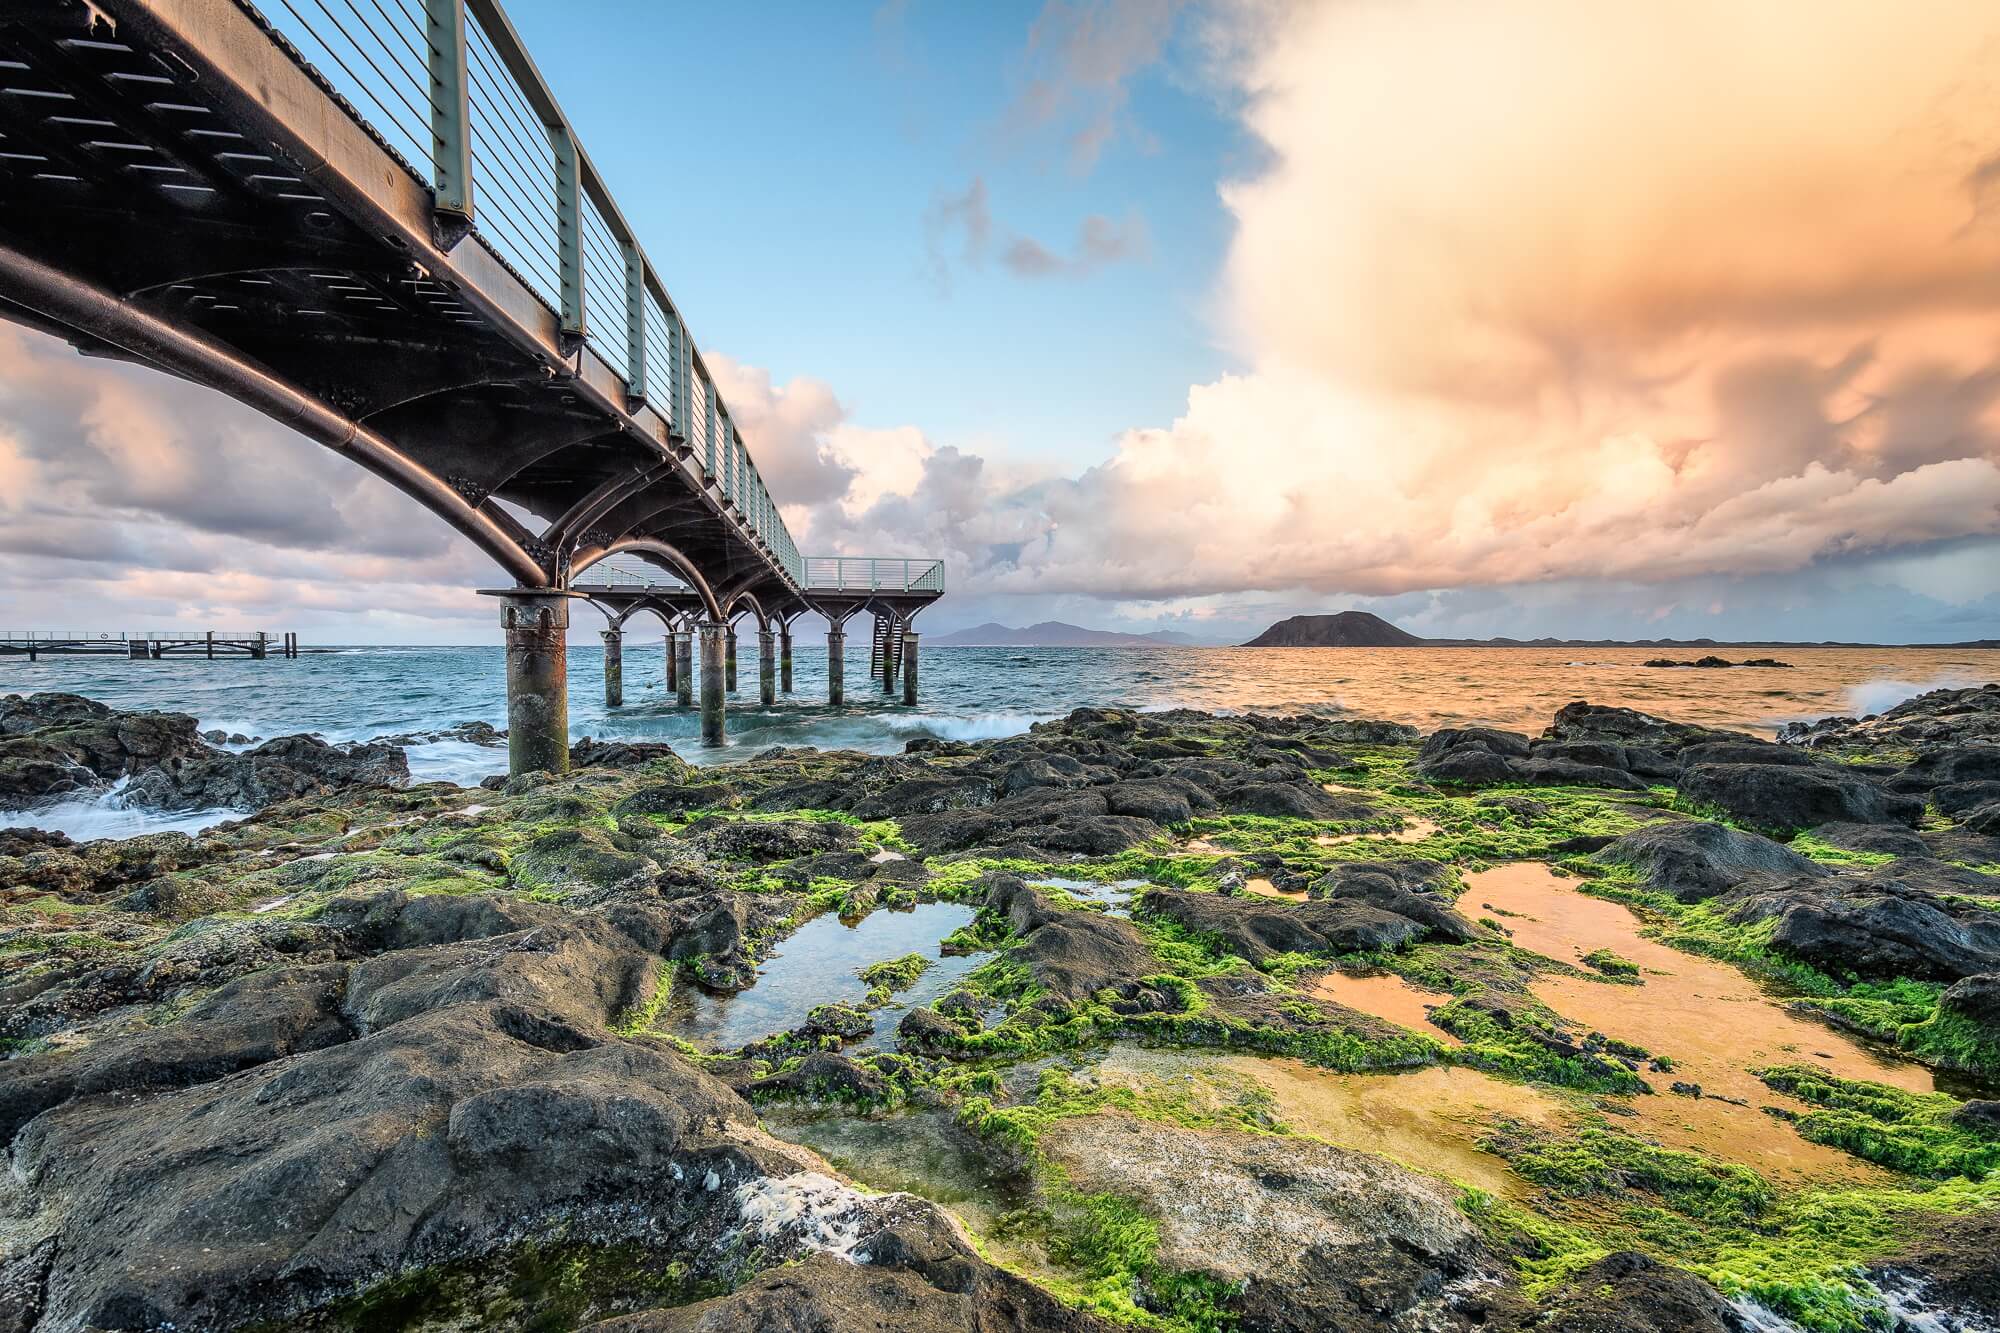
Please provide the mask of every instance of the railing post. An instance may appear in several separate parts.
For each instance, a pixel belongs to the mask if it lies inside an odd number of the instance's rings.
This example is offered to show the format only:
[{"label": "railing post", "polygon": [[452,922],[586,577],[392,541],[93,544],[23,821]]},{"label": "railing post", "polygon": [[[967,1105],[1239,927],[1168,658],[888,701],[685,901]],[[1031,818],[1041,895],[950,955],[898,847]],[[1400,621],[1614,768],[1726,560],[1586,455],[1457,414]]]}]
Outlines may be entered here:
[{"label": "railing post", "polygon": [[705,386],[704,414],[706,447],[704,465],[706,478],[712,480],[716,479],[718,456],[717,432],[718,428],[716,390],[711,380]]},{"label": "railing post", "polygon": [[586,319],[582,237],[580,163],[574,139],[566,125],[552,125],[548,129],[553,152],[557,242],[561,299],[561,332],[579,340],[586,335]]},{"label": "railing post", "polygon": [[433,183],[437,239],[447,252],[472,228],[473,208],[466,36],[464,0],[424,0],[431,112]]},{"label": "railing post", "polygon": [[635,408],[648,397],[648,382],[645,340],[645,262],[636,245],[629,239],[621,243],[624,257],[626,285],[626,327],[628,378],[628,408]]},{"label": "railing post", "polygon": [[667,313],[673,356],[673,369],[671,373],[671,386],[673,429],[682,439],[692,443],[690,412],[690,387],[692,380],[692,362],[691,349],[685,326],[676,312],[669,308]]}]

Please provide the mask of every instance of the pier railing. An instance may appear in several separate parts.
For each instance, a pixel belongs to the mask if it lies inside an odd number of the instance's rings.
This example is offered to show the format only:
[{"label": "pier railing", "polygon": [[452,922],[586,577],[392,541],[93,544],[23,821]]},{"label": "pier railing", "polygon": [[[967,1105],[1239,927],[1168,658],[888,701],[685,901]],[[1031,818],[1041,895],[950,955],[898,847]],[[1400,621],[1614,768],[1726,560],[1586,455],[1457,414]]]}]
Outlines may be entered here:
[{"label": "pier railing", "polygon": [[838,556],[834,557],[806,557],[803,582],[807,589],[849,591],[932,591],[941,593],[944,589],[944,568],[942,560]]},{"label": "pier railing", "polygon": [[[801,556],[683,319],[528,51],[495,0],[277,0],[265,11],[236,0],[292,50],[419,183],[433,190],[439,213],[455,217],[557,317],[563,333],[579,340],[625,381],[629,401],[650,405],[693,450],[690,458],[782,568],[796,580]],[[726,186],[711,182],[711,198],[726,200]],[[702,198],[699,182],[687,198]]]},{"label": "pier railing", "polygon": [[[944,592],[944,566],[941,560],[916,558],[827,556],[801,558],[797,580],[808,590],[827,591]],[[685,585],[674,573],[635,556],[612,556],[593,565],[582,578],[584,583],[614,587],[677,589]]]}]

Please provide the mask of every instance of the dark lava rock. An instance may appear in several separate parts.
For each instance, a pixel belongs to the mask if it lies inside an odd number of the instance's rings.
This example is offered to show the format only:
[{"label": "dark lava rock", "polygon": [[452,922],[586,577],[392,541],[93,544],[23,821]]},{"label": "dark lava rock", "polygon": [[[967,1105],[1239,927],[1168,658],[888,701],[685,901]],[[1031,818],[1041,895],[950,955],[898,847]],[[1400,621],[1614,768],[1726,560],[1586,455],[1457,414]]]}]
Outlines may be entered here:
[{"label": "dark lava rock", "polygon": [[1096,912],[1077,911],[1055,906],[1024,881],[1009,875],[993,875],[987,879],[987,908],[1005,915],[1012,929],[1026,938],[1011,957],[1027,965],[1035,981],[1057,999],[1074,1004],[1107,989],[1128,994],[1143,977],[1160,972],[1160,964],[1131,923]]},{"label": "dark lava rock", "polygon": [[[1893,790],[1909,793],[1926,793],[1938,788],[1961,788],[1977,784],[2000,783],[2000,743],[1980,743],[1940,747],[1926,752],[1886,781],[1886,785]],[[1965,798],[1976,798],[1977,788]]]},{"label": "dark lava rock", "polygon": [[1538,1333],[1747,1333],[1748,1325],[1714,1288],[1695,1275],[1635,1252],[1623,1251],[1605,1256],[1580,1272],[1539,1306],[1511,1310],[1494,1324],[1504,1333],[1533,1329]]},{"label": "dark lava rock", "polygon": [[2000,801],[1971,811],[1963,820],[1963,827],[1970,832],[1991,838],[2000,838]]},{"label": "dark lava rock", "polygon": [[1350,821],[1370,818],[1378,812],[1367,802],[1337,797],[1310,781],[1253,782],[1228,790],[1221,799],[1221,807],[1226,813],[1326,821]]},{"label": "dark lava rock", "polygon": [[2000,745],[2000,683],[1975,687],[1930,691],[1867,718],[1833,717],[1810,723],[1789,723],[1779,731],[1779,741],[1809,748],[1841,751],[1910,748],[1962,744],[1977,741]]},{"label": "dark lava rock", "polygon": [[2000,969],[2000,915],[1959,899],[1968,882],[1978,883],[1984,878],[1937,862],[1905,860],[1854,873],[1749,886],[1739,892],[1734,914],[1738,920],[1776,919],[1770,945],[1780,952],[1838,976],[1850,972],[1872,978],[1908,977],[1948,982]]},{"label": "dark lava rock", "polygon": [[1420,859],[1414,860],[1342,863],[1310,885],[1311,898],[1350,903],[1363,903],[1419,923],[1435,937],[1461,943],[1476,938],[1477,931],[1452,908],[1452,892],[1455,886],[1452,871],[1441,863]]},{"label": "dark lava rock", "polygon": [[0,700],[0,809],[20,809],[64,795],[101,788],[119,778],[140,774],[160,764],[178,760],[198,760],[221,754],[199,738],[195,719],[183,714],[150,712],[124,713],[80,696],[59,693],[40,693],[29,696],[10,695]]},{"label": "dark lava rock", "polygon": [[717,820],[698,823],[690,832],[698,846],[708,854],[717,858],[762,861],[787,860],[811,854],[849,850],[857,846],[861,836],[851,824],[827,820],[766,821],[762,820]]},{"label": "dark lava rock", "polygon": [[1826,767],[1803,767],[1761,763],[1695,764],[1682,772],[1676,786],[1683,800],[1713,806],[1750,825],[1785,834],[1831,822],[1915,826],[1923,816],[1922,800],[1892,793],[1864,777]]},{"label": "dark lava rock", "polygon": [[146,1101],[142,1114],[123,1098],[79,1098],[41,1114],[14,1140],[13,1165],[23,1188],[66,1205],[42,1222],[57,1247],[35,1313],[45,1327],[219,1328],[288,1317],[411,1267],[463,1260],[515,1246],[523,1236],[567,1225],[608,1243],[637,1241],[695,1257],[736,1224],[732,1209],[717,1206],[717,1191],[802,1169],[812,1159],[757,1137],[749,1109],[723,1086],[674,1054],[629,1043],[544,1046],[534,1014],[461,1003],[416,1016],[375,1034]]},{"label": "dark lava rock", "polygon": [[1710,898],[1757,877],[1821,878],[1831,873],[1819,864],[1766,838],[1709,822],[1690,820],[1651,825],[1617,839],[1595,854],[1600,863],[1637,869],[1647,887],[1672,894],[1682,902],[1692,902]]},{"label": "dark lava rock", "polygon": [[[1942,1219],[1925,1229],[1930,1233],[1912,1243],[1890,1263],[1868,1274],[1875,1282],[1903,1297],[1916,1297],[1911,1303],[1930,1317],[1926,1321],[1933,1328],[1974,1330],[2000,1324],[2000,1219],[1986,1212]],[[1911,1322],[1905,1327],[1920,1328],[1924,1326]]]},{"label": "dark lava rock", "polygon": [[1547,739],[1574,742],[1609,742],[1678,754],[1686,746],[1707,742],[1755,740],[1742,734],[1671,721],[1628,708],[1601,706],[1578,700],[1559,709],[1545,733]]},{"label": "dark lava rock", "polygon": [[1812,768],[1817,762],[1811,755],[1792,747],[1745,738],[1725,741],[1706,741],[1686,746],[1678,752],[1682,768],[1702,764],[1773,764]]},{"label": "dark lava rock", "polygon": [[241,754],[222,752],[165,759],[135,775],[124,791],[124,798],[133,805],[164,810],[233,808],[254,809],[303,796],[323,794],[355,786],[398,786],[409,781],[407,760],[402,748],[372,743],[336,747],[309,735],[279,737]]},{"label": "dark lava rock", "polygon": [[0,1062],[0,1142],[11,1141],[22,1125],[45,1110],[77,1097],[116,1092],[148,1092],[206,1082],[299,1052],[316,1050],[350,1039],[354,1034],[341,1012],[347,969],[342,963],[313,967],[268,969],[232,981],[170,1025],[61,1050]]},{"label": "dark lava rock", "polygon": [[886,1231],[871,1239],[864,1262],[852,1262],[827,1254],[812,1255],[799,1264],[765,1272],[731,1294],[680,1307],[633,1314],[589,1325],[587,1333],[842,1333],[879,1330],[883,1333],[1114,1333],[1120,1326],[1063,1305],[1031,1283],[983,1263],[941,1223],[916,1244],[904,1231]]},{"label": "dark lava rock", "polygon": [[[1206,1275],[1242,1328],[1267,1333],[1325,1333],[1329,1330],[1458,1327],[1451,1310],[1460,1289],[1475,1287],[1496,1268],[1446,1185],[1380,1158],[1309,1139],[1191,1130],[1116,1114],[1066,1118],[1045,1130],[1039,1146],[1080,1191],[1117,1193],[1154,1219],[1159,1233],[1158,1261],[1169,1270]],[[1165,1294],[1140,1291],[1141,1304]]]},{"label": "dark lava rock", "polygon": [[1486,728],[1441,729],[1426,740],[1417,757],[1414,771],[1433,782],[1471,786],[1513,783],[1540,785],[1576,785],[1643,791],[1648,784],[1625,768],[1626,757],[1623,744],[1590,738],[1559,739],[1534,745],[1522,734]]},{"label": "dark lava rock", "polygon": [[1335,895],[1292,904],[1263,899],[1159,888],[1147,890],[1139,906],[1143,913],[1175,922],[1251,962],[1259,964],[1281,953],[1343,953],[1397,949],[1432,935],[1461,941],[1475,937],[1474,929],[1441,901],[1404,889],[1392,876],[1356,876]]},{"label": "dark lava rock", "polygon": [[661,742],[597,741],[585,736],[571,747],[571,764],[577,768],[628,769],[646,767],[658,767],[677,776],[686,776],[690,769],[669,744]]},{"label": "dark lava rock", "polygon": [[1810,829],[1811,836],[1830,845],[1844,850],[1901,857],[1907,856],[1925,857],[1933,854],[1929,846],[1918,833],[1900,826],[1841,823],[1829,823]]},{"label": "dark lava rock", "polygon": [[804,1100],[867,1103],[888,1099],[891,1089],[888,1080],[874,1070],[838,1053],[818,1050],[809,1055],[793,1069],[758,1080],[749,1085],[748,1093],[754,1100],[795,1098]]},{"label": "dark lava rock", "polygon": [[1949,815],[1963,815],[1991,805],[2000,804],[2000,781],[1981,780],[1949,784],[1933,788],[1929,793],[1931,803],[1942,813]]},{"label": "dark lava rock", "polygon": [[735,788],[725,783],[706,782],[696,784],[664,783],[637,788],[613,806],[612,813],[619,815],[656,815],[679,816],[690,812],[724,807],[733,803],[737,795]]}]

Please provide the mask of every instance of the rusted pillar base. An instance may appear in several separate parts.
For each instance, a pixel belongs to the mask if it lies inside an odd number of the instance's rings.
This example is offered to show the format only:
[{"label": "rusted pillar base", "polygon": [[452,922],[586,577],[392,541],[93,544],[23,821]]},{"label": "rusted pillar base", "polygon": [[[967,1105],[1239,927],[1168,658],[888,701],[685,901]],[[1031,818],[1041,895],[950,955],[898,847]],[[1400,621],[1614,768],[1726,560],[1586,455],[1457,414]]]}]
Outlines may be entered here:
[{"label": "rusted pillar base", "polygon": [[905,705],[914,706],[918,700],[918,635],[913,631],[906,631],[903,638],[903,680]]},{"label": "rusted pillar base", "polygon": [[776,695],[776,671],[775,636],[768,630],[760,630],[758,636],[759,662],[759,687],[761,704],[766,707],[774,706]]},{"label": "rusted pillar base", "polygon": [[693,636],[691,631],[683,629],[674,632],[673,637],[676,677],[677,704],[682,707],[692,707],[694,701]]},{"label": "rusted pillar base", "polygon": [[725,634],[729,627],[721,623],[704,621],[699,626],[701,645],[701,732],[703,745],[718,746],[725,742]]},{"label": "rusted pillar base", "polygon": [[835,626],[829,629],[827,636],[828,666],[828,703],[833,706],[841,706],[844,702],[844,666],[845,636],[843,627]]},{"label": "rusted pillar base", "polygon": [[604,678],[605,700],[607,708],[622,707],[622,631],[613,629],[600,631],[604,646]]},{"label": "rusted pillar base", "polygon": [[664,638],[664,671],[666,688],[670,694],[678,691],[678,663],[677,634],[670,630]]},{"label": "rusted pillar base", "polygon": [[732,622],[723,626],[724,638],[726,688],[729,693],[734,693],[738,690],[737,671],[737,642],[736,627]]},{"label": "rusted pillar base", "polygon": [[790,694],[794,689],[793,644],[790,627],[786,625],[780,630],[780,688],[783,693]]},{"label": "rusted pillar base", "polygon": [[517,775],[533,771],[568,772],[566,642],[569,613],[567,598],[557,593],[519,590],[501,595],[502,624],[506,639],[510,773]]}]

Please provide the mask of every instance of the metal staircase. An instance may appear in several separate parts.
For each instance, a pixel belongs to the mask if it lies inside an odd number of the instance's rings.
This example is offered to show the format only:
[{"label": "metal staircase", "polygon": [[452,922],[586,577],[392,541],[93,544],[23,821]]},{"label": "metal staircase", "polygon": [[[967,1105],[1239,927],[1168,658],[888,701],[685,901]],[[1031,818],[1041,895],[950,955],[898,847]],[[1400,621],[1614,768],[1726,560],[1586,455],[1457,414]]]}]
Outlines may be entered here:
[{"label": "metal staircase", "polygon": [[871,676],[882,683],[884,690],[891,690],[902,668],[904,624],[900,619],[876,615],[874,625],[871,652]]}]

